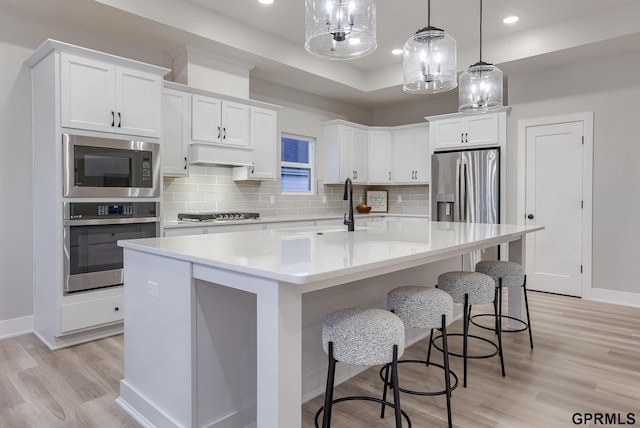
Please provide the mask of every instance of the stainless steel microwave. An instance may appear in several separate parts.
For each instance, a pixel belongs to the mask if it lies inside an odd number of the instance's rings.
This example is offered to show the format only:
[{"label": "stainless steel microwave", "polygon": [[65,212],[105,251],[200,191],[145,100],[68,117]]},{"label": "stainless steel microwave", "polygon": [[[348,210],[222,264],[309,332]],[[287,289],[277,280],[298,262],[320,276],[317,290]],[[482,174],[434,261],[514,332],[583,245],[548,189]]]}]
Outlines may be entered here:
[{"label": "stainless steel microwave", "polygon": [[131,140],[124,140],[67,134],[63,134],[63,150],[64,196],[69,197],[160,197],[160,171],[159,144],[147,141]]}]

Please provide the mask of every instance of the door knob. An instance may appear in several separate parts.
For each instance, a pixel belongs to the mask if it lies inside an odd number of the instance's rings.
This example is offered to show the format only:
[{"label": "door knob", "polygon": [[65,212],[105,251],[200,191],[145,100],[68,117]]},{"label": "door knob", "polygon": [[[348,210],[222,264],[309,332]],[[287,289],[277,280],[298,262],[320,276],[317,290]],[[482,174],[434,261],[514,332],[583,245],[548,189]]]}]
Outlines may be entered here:
[{"label": "door knob", "polygon": [[528,213],[527,218],[531,220],[534,219],[534,215],[533,214],[529,214]]}]

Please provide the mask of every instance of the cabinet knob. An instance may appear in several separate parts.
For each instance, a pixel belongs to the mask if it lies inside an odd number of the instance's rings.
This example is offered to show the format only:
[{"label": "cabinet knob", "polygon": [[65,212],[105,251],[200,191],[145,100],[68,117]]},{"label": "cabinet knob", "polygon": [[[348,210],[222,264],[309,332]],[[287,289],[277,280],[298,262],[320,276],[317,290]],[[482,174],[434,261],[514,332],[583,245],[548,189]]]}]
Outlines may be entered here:
[{"label": "cabinet knob", "polygon": [[390,178],[388,178],[390,182],[391,180],[391,172],[388,173],[389,177]]},{"label": "cabinet knob", "polygon": [[529,214],[528,213],[527,218],[531,220],[534,219],[534,215],[533,214]]},{"label": "cabinet knob", "polygon": [[463,134],[465,135],[465,142],[468,142],[468,134],[467,133]]},{"label": "cabinet knob", "polygon": [[226,139],[226,127],[223,127],[223,139]]},{"label": "cabinet knob", "polygon": [[121,116],[121,112],[118,112],[118,117],[119,121],[118,124],[118,128],[121,128],[122,119]]},{"label": "cabinet knob", "polygon": [[115,112],[113,111],[111,111],[112,117],[112,122],[111,126],[114,127],[115,125]]},{"label": "cabinet knob", "polygon": [[119,311],[119,307],[115,307],[114,309],[115,311]]},{"label": "cabinet knob", "polygon": [[186,155],[184,158],[184,169],[187,170],[188,163]]},{"label": "cabinet knob", "polygon": [[220,139],[221,135],[221,127],[219,126],[217,127],[218,133],[217,138]]},{"label": "cabinet knob", "polygon": [[461,143],[464,143],[464,133],[461,133]]}]

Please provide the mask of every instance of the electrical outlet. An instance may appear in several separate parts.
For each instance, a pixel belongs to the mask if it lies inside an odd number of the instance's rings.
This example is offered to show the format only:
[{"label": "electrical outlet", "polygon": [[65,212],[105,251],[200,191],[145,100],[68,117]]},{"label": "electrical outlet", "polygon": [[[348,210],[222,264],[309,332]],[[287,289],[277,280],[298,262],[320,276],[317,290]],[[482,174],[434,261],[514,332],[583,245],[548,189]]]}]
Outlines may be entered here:
[{"label": "electrical outlet", "polygon": [[397,203],[402,203],[402,195],[398,195],[397,198]]},{"label": "electrical outlet", "polygon": [[158,284],[152,281],[148,281],[147,286],[147,291],[148,295],[149,295],[156,298],[158,297]]},{"label": "electrical outlet", "polygon": [[363,196],[359,196],[358,201],[360,202],[358,203],[362,203],[364,202],[364,198]]},{"label": "electrical outlet", "polygon": [[271,205],[275,204],[275,197],[276,196],[272,195],[270,197],[270,203]]},{"label": "electrical outlet", "polygon": [[324,195],[322,197],[322,203],[325,204],[327,203],[327,197],[328,196]]}]

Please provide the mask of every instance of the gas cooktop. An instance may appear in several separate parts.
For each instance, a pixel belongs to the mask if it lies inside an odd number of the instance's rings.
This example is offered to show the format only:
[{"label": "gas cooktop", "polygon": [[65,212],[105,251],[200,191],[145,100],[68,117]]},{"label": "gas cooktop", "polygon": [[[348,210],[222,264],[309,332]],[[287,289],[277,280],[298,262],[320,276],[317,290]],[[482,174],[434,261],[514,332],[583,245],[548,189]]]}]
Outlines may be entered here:
[{"label": "gas cooktop", "polygon": [[202,221],[226,221],[249,220],[255,220],[260,218],[259,213],[245,212],[209,212],[187,213],[178,213],[178,220],[199,222]]}]

